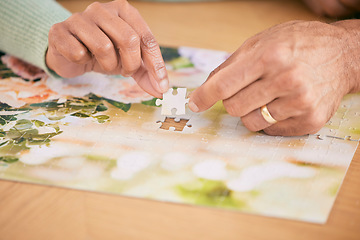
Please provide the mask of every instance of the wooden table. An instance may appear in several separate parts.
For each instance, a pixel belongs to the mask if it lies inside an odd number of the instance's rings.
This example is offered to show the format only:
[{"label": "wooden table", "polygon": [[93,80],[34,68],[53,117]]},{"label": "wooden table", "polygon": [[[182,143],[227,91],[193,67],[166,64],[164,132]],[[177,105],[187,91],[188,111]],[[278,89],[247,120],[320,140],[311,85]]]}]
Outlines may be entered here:
[{"label": "wooden table", "polygon": [[[360,239],[360,152],[359,148],[352,162],[327,223],[322,225],[244,214],[237,212],[144,200],[111,195],[5,181],[0,181],[0,240],[11,240],[24,239],[29,240],[56,239],[83,240],[99,239],[103,240],[112,239],[130,240],[134,239],[171,240],[184,239],[188,240],[217,239],[225,240],[246,239],[254,240],[259,239],[293,239]],[[234,51],[246,39],[254,34],[275,24],[294,19],[319,20],[298,1],[283,0],[273,1],[260,1],[250,0],[246,1],[211,3],[160,3],[132,2],[148,23],[160,44],[171,46],[182,45],[230,51]],[[71,11],[82,11],[91,1],[63,0],[59,2]]]}]

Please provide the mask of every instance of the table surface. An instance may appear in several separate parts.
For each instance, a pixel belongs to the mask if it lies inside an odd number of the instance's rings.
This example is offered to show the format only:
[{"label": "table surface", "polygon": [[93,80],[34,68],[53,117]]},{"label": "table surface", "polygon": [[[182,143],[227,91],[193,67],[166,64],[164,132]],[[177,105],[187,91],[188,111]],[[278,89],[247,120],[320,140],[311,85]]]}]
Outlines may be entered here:
[{"label": "table surface", "polygon": [[[0,240],[33,239],[85,239],[142,239],[170,240],[184,239],[188,240],[203,239],[249,239],[253,240],[260,239],[360,239],[360,150],[358,149],[348,171],[327,223],[322,225],[246,214],[209,208],[167,203],[75,190],[6,181],[0,181]],[[273,25],[294,19],[309,20],[325,20],[314,15],[299,1],[282,0],[272,1],[249,0],[243,1],[196,3],[164,3],[132,2],[146,20],[160,44],[168,46],[190,46],[230,51],[234,51],[249,37]],[[62,0],[61,4],[72,12],[82,11],[92,1]]]}]

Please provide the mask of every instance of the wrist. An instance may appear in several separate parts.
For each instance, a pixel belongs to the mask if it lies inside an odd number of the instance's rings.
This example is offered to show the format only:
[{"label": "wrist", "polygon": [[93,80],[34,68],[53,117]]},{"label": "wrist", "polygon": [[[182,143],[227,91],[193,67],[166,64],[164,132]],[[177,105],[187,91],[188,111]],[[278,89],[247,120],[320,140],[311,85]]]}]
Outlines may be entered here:
[{"label": "wrist", "polygon": [[342,21],[338,21],[330,24],[332,25],[341,28],[340,34],[343,34],[343,42],[342,40],[343,48],[343,53],[345,57],[344,66],[346,72],[346,76],[348,79],[348,84],[349,84],[347,93],[353,93],[360,92],[360,20],[346,20]]}]

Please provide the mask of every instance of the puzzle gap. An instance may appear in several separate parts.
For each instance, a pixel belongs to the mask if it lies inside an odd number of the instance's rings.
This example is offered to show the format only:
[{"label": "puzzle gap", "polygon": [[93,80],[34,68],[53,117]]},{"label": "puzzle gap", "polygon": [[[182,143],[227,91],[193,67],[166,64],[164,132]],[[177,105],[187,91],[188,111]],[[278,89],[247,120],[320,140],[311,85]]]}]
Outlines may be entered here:
[{"label": "puzzle gap", "polygon": [[186,123],[190,120],[188,119],[178,119],[171,117],[166,117],[164,121],[165,122],[158,121],[155,123],[161,123],[163,124],[159,127],[160,129],[178,131],[183,131],[185,127],[192,127],[192,125]]}]

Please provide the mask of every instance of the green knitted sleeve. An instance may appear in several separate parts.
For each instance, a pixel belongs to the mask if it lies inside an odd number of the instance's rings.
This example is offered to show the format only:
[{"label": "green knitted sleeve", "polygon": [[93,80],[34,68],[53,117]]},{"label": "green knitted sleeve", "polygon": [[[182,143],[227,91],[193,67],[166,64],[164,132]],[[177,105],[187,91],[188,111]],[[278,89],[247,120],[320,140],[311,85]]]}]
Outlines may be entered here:
[{"label": "green knitted sleeve", "polygon": [[53,24],[63,21],[71,15],[67,10],[53,0],[0,0],[0,50],[9,54],[15,56],[40,68],[49,73],[49,70],[45,63],[45,55],[48,45],[48,32]]}]

